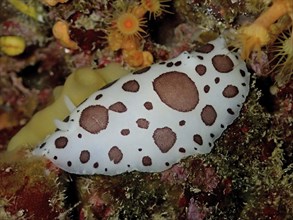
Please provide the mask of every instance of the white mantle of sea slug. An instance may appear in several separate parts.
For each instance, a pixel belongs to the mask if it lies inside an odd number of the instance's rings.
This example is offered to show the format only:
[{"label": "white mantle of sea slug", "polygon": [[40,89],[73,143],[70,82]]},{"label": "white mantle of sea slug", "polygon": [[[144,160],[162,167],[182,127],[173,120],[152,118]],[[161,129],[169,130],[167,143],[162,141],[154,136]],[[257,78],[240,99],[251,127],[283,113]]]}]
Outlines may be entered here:
[{"label": "white mantle of sea slug", "polygon": [[226,49],[225,42],[221,37],[191,53],[185,52],[176,58],[156,64],[132,73],[97,91],[71,112],[68,121],[60,122],[57,131],[51,135],[32,152],[36,155],[43,155],[49,159],[58,167],[70,173],[79,174],[95,174],[114,175],[135,170],[143,172],[159,172],[167,169],[189,155],[209,153],[212,149],[215,141],[223,132],[238,116],[249,90],[250,75],[244,62],[235,54]]}]

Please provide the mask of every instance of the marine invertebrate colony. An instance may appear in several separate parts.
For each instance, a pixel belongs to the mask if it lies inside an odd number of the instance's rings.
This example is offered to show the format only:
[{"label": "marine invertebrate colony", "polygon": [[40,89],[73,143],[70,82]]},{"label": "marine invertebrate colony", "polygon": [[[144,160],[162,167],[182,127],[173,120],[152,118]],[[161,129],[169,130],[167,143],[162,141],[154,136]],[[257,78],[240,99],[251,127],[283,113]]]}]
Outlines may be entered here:
[{"label": "marine invertebrate colony", "polygon": [[[124,3],[118,1],[114,6],[115,12],[110,22],[111,24],[108,30],[108,42],[111,49],[116,50],[122,48],[125,41],[133,41],[136,43],[135,48],[137,48],[138,44],[137,40],[142,38],[142,33],[146,32],[142,29],[145,25],[146,21],[142,16],[138,16],[136,12],[137,8],[134,6],[130,6]],[[118,46],[112,46],[113,44]]]},{"label": "marine invertebrate colony", "polygon": [[239,36],[241,43],[243,47],[242,53],[241,55],[243,59],[248,59],[251,52],[255,50],[259,52],[261,47],[267,45],[272,39],[272,34],[270,29],[273,23],[283,16],[287,14],[293,19],[293,0],[273,0],[273,5],[267,10],[263,13],[250,25],[240,28],[239,32]]},{"label": "marine invertebrate colony", "polygon": [[138,37],[141,38],[141,32],[145,32],[142,28],[143,25],[144,27],[145,20],[142,18],[136,17],[133,13],[129,12],[124,12],[126,13],[122,13],[117,19],[114,25],[114,29],[117,29],[120,33],[120,34],[125,36],[126,40],[128,38]]},{"label": "marine invertebrate colony", "polygon": [[164,12],[169,12],[164,8],[166,8],[169,6],[163,3],[170,2],[170,0],[141,0],[142,7],[147,11],[149,11],[150,15],[153,15],[155,18],[159,16]]},{"label": "marine invertebrate colony", "polygon": [[[122,48],[124,60],[130,65],[134,67],[141,66],[145,63],[144,60],[143,52],[140,48],[140,42],[142,38],[142,34],[147,33],[142,29],[145,25],[146,21],[142,16],[137,14],[137,6],[130,6],[122,2],[117,1],[115,6],[116,12],[113,16],[111,23],[111,25],[108,30],[108,36],[107,38],[110,50],[116,51]],[[150,65],[152,62],[152,56],[151,58],[151,63],[147,64]]]},{"label": "marine invertebrate colony", "polygon": [[164,4],[170,0],[156,0],[148,1],[142,0],[140,5],[134,4],[128,4],[124,2],[118,0],[113,4],[115,11],[109,23],[111,24],[107,30],[108,34],[107,38],[110,50],[116,51],[121,49],[123,54],[124,61],[132,67],[143,67],[151,65],[153,62],[153,57],[151,53],[147,51],[143,51],[141,47],[141,41],[143,37],[142,34],[146,35],[146,31],[144,30],[147,21],[144,15],[149,12],[151,18],[152,14],[155,18],[168,10],[164,9],[169,6]]},{"label": "marine invertebrate colony", "polygon": [[57,131],[50,136],[32,152],[36,155],[44,155],[56,165],[67,172],[79,174],[97,174],[114,175],[134,170],[145,172],[156,172],[166,170],[183,158],[189,155],[207,153],[211,151],[214,142],[234,119],[238,116],[242,105],[249,91],[249,75],[244,62],[239,60],[238,56],[229,52],[225,47],[224,40],[220,38],[209,43],[191,54],[184,52],[177,58],[136,71],[118,80],[113,84],[96,92],[75,109],[70,102],[68,105],[72,111],[66,122],[59,122]]}]

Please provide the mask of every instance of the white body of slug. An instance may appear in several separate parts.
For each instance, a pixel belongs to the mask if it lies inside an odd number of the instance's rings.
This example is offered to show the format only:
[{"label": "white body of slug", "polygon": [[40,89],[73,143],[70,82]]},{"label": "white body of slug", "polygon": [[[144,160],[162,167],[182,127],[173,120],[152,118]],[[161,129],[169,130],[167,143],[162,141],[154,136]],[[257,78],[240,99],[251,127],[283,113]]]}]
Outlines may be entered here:
[{"label": "white body of slug", "polygon": [[44,155],[60,168],[70,173],[81,174],[97,174],[114,175],[135,170],[145,172],[157,172],[166,170],[186,156],[197,154],[209,153],[213,147],[214,142],[239,114],[240,110],[249,90],[250,75],[247,70],[245,63],[239,59],[237,55],[227,50],[223,39],[220,38],[211,42],[192,53],[185,52],[176,58],[162,62],[132,73],[118,80],[114,83],[94,93],[76,108],[72,112],[66,121],[59,123],[57,131],[50,136],[33,151],[34,155]]}]

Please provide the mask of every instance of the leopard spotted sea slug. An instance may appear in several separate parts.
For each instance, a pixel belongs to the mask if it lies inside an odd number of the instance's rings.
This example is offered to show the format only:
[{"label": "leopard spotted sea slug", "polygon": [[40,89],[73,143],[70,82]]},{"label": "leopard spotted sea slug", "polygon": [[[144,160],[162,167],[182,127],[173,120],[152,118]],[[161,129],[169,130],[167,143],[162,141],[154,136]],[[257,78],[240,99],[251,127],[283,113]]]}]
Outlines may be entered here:
[{"label": "leopard spotted sea slug", "polygon": [[209,153],[213,149],[214,142],[237,117],[249,91],[250,75],[244,62],[235,54],[226,49],[225,42],[221,37],[201,47],[192,53],[184,52],[176,58],[155,64],[127,75],[95,92],[76,108],[71,104],[69,99],[65,100],[72,111],[67,120],[56,122],[58,129],[46,139],[32,152],[36,155],[42,155],[49,159],[58,167],[70,173],[79,174],[95,174],[114,175],[135,170],[143,172],[159,172],[167,169],[189,155]]}]

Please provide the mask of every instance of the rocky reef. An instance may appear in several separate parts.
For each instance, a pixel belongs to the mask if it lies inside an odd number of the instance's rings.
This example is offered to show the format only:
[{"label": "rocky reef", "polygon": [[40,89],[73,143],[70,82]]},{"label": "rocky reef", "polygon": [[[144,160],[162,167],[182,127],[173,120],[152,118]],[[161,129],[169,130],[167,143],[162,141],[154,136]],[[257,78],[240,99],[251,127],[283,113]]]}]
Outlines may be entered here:
[{"label": "rocky reef", "polygon": [[[212,0],[202,1],[180,0],[116,1],[91,0],[87,1],[69,0],[6,0],[1,2],[0,27],[0,163],[0,219],[167,219],[186,219],[190,220],[207,219],[291,219],[293,215],[292,165],[293,157],[292,111],[293,95],[292,70],[293,64],[293,5],[291,0]],[[60,119],[64,119],[64,106],[52,107],[64,93],[78,94],[77,105],[93,91],[129,72],[175,57],[185,50],[190,51],[220,35],[224,37],[232,51],[240,50],[240,55],[252,73],[250,91],[240,115],[216,142],[210,154],[190,156],[168,170],[158,173],[144,173],[135,171],[114,176],[95,175],[85,176],[66,173],[44,158],[32,157],[31,151],[38,142],[55,128],[48,129],[48,122],[55,117],[55,108],[62,112]],[[100,69],[114,64],[115,71],[105,72]],[[34,119],[41,109],[47,116]],[[82,77],[69,83],[77,71]],[[18,135],[21,129],[28,131],[25,135]],[[17,142],[11,144],[12,137],[17,137]],[[32,132],[36,139],[29,139]],[[45,129],[39,130],[38,123]],[[94,87],[88,87],[94,81]]]}]

